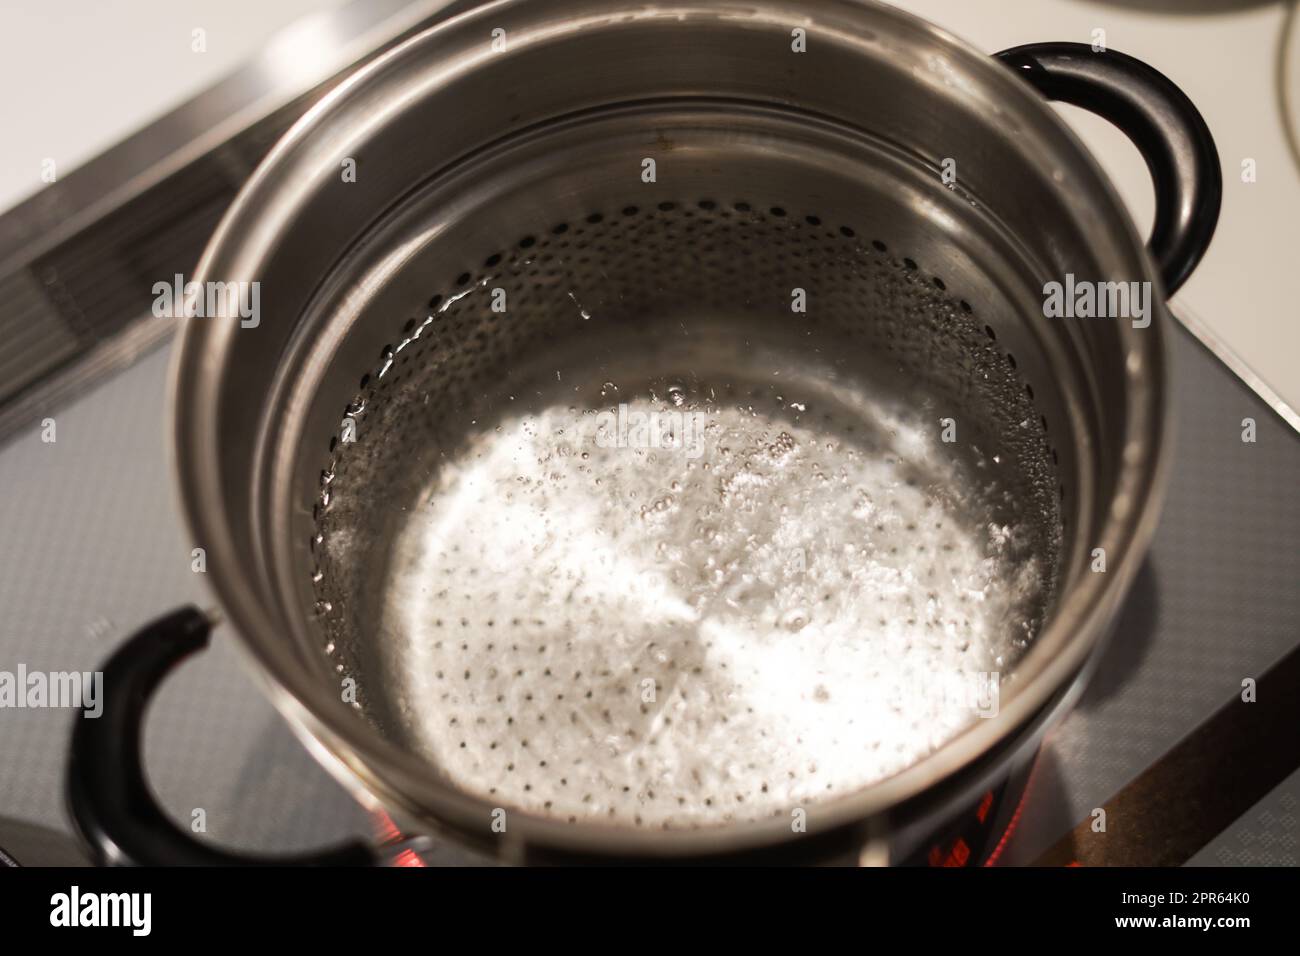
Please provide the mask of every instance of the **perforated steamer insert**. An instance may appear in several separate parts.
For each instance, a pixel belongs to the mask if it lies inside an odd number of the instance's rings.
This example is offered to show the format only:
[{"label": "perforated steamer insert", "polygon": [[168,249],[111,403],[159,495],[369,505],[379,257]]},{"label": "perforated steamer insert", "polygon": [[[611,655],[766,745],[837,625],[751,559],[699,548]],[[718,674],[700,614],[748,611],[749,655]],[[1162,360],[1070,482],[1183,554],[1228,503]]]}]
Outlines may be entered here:
[{"label": "perforated steamer insert", "polygon": [[409,318],[363,374],[324,464],[316,513],[315,602],[337,672],[357,681],[358,709],[466,788],[490,800],[563,818],[657,827],[696,826],[782,814],[832,793],[863,787],[913,762],[997,704],[997,684],[1032,638],[1051,596],[1057,565],[1060,490],[1045,421],[992,325],[916,253],[804,203],[736,198],[729,192],[680,195],[634,185],[619,198],[575,216],[531,219],[548,223],[471,256],[450,240],[428,250],[431,300],[410,302]]}]

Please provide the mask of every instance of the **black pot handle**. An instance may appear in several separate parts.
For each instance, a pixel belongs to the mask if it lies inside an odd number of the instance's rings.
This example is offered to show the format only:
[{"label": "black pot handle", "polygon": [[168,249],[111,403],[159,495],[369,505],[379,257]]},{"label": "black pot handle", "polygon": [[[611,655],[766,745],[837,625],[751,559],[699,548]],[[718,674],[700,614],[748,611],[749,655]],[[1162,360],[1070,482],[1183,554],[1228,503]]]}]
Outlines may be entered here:
[{"label": "black pot handle", "polygon": [[1222,196],[1222,176],[1216,147],[1206,123],[1188,97],[1167,77],[1139,60],[1112,50],[1097,53],[1087,44],[1058,42],[1023,45],[995,55],[1048,98],[1082,107],[1112,122],[1131,139],[1145,159],[1155,185],[1156,215],[1148,247],[1161,272],[1167,296],[1172,296],[1188,277],[1208,247],[1217,224]]},{"label": "black pot handle", "polygon": [[223,851],[194,839],[165,816],[149,788],[142,761],[142,730],[148,700],[174,665],[207,645],[211,627],[209,618],[192,605],[153,621],[114,652],[103,668],[102,712],[97,718],[79,714],[74,728],[67,777],[67,800],[75,826],[97,863],[112,865],[370,865],[380,862],[376,851],[361,843],[351,843],[305,855],[268,858]]}]

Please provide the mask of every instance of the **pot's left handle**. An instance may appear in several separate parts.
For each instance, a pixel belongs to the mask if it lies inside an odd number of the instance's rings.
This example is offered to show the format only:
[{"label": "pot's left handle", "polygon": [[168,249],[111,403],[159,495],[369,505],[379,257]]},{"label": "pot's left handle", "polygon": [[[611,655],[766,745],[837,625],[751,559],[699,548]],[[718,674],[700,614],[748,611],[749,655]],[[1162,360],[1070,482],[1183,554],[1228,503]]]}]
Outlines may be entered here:
[{"label": "pot's left handle", "polygon": [[381,862],[377,851],[361,843],[349,843],[310,854],[277,858],[252,856],[221,850],[200,842],[173,823],[161,809],[149,788],[142,760],[142,729],[149,699],[173,666],[207,645],[211,629],[210,619],[192,605],[157,619],[130,638],[103,666],[102,711],[98,717],[79,714],[73,731],[67,778],[67,799],[73,822],[97,863],[111,865],[372,865]]}]

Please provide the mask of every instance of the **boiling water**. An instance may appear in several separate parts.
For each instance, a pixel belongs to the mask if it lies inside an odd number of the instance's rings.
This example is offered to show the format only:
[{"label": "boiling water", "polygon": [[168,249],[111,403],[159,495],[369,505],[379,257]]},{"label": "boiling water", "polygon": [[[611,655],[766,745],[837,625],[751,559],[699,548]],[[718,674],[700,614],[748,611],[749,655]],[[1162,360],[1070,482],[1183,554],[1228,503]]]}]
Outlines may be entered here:
[{"label": "boiling water", "polygon": [[647,375],[625,360],[582,370],[549,366],[515,396],[504,392],[495,415],[477,418],[470,439],[437,463],[433,479],[397,525],[378,637],[385,689],[400,735],[467,790],[509,806],[576,820],[675,828],[789,814],[811,802],[868,785],[913,764],[975,720],[996,713],[998,685],[1042,619],[1045,574],[998,460],[962,429],[961,415],[883,372],[847,379],[828,368],[794,368],[754,350],[748,366],[728,361],[726,374],[680,362],[681,375]]}]

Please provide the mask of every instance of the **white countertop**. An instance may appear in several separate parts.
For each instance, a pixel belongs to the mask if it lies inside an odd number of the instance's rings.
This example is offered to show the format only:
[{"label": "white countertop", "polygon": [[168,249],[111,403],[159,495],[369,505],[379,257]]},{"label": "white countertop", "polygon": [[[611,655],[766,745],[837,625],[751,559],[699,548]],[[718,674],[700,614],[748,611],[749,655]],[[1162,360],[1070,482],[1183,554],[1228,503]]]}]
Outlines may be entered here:
[{"label": "white countertop", "polygon": [[[1300,295],[1289,281],[1300,268],[1300,172],[1287,147],[1279,99],[1279,43],[1286,13],[1297,0],[1128,0],[892,0],[990,52],[1029,42],[1055,40],[1091,41],[1093,29],[1104,28],[1108,46],[1146,60],[1180,85],[1203,113],[1217,141],[1224,169],[1223,209],[1214,244],[1174,302],[1181,312],[1200,321],[1293,408],[1300,408]],[[274,32],[306,14],[342,4],[339,0],[8,0],[0,8],[0,87],[12,93],[0,100],[0,211],[42,187],[42,162],[51,157],[61,175],[211,84],[259,49]],[[1137,151],[1108,124],[1071,107],[1061,108],[1112,177],[1141,228],[1148,229],[1153,213],[1152,188]],[[1287,78],[1292,104],[1300,104],[1300,64],[1293,62]],[[1257,182],[1243,184],[1239,169],[1244,158],[1256,160]],[[193,51],[193,30],[205,30],[206,52]],[[1292,60],[1300,58],[1300,42],[1291,42]],[[1160,12],[1190,8],[1196,13]]]}]

